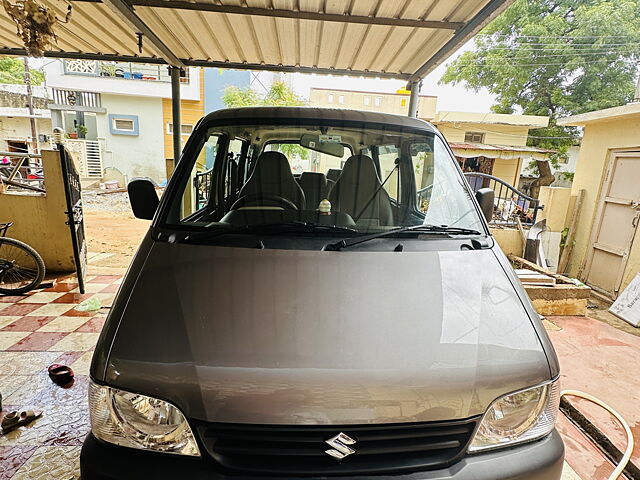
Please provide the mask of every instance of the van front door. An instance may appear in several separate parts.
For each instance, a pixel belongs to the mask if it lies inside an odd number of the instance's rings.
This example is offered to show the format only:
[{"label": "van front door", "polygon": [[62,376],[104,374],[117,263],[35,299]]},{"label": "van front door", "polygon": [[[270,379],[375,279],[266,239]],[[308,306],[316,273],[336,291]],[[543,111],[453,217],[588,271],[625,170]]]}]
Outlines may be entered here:
[{"label": "van front door", "polygon": [[585,271],[586,283],[601,290],[614,297],[618,295],[629,253],[640,221],[640,189],[637,182],[640,177],[640,152],[613,152],[598,207],[598,212],[591,239],[591,246]]}]

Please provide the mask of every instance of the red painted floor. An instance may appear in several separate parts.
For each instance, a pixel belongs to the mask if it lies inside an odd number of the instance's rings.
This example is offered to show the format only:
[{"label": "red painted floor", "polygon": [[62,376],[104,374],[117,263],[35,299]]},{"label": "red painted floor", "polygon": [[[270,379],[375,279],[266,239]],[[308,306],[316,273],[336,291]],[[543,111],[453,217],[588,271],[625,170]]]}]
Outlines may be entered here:
[{"label": "red painted floor", "polygon": [[[573,389],[588,393],[604,401],[620,413],[629,424],[634,435],[635,448],[631,461],[640,466],[640,378],[637,373],[640,360],[640,337],[632,336],[605,323],[586,317],[549,317],[548,319],[561,329],[548,331],[560,360],[562,383],[562,389]],[[559,423],[559,428],[564,437],[567,450],[566,460],[583,479],[605,480],[613,469],[611,465],[574,426],[563,418]],[[606,411],[586,401],[569,397],[567,398],[623,452],[626,447],[626,435],[615,419]]]}]

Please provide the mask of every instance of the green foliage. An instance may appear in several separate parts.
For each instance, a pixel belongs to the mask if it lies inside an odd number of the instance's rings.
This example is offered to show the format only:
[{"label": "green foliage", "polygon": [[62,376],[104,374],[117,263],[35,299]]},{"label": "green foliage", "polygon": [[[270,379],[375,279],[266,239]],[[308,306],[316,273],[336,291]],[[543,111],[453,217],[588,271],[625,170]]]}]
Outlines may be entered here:
[{"label": "green foliage", "polygon": [[575,174],[575,172],[562,172],[560,173],[566,180],[570,181],[573,181]]},{"label": "green foliage", "polygon": [[[22,59],[11,57],[0,58],[0,83],[5,84],[24,84],[24,64]],[[38,70],[30,69],[31,79],[32,85],[39,85],[43,83],[44,79],[44,73]]]},{"label": "green foliage", "polygon": [[263,100],[258,94],[258,93],[249,87],[244,88],[240,88],[236,86],[227,86],[224,91],[222,100],[226,107],[231,108],[239,107],[256,106],[263,104]]},{"label": "green foliage", "polygon": [[[274,81],[266,95],[260,95],[250,87],[240,88],[236,86],[228,86],[225,88],[222,100],[227,108],[255,106],[303,106],[307,103],[303,98],[298,96],[284,81]],[[303,160],[308,158],[309,151],[299,145],[291,144],[280,144],[277,149],[291,159],[297,156]]]},{"label": "green foliage", "polygon": [[266,95],[261,95],[250,87],[240,88],[236,86],[228,86],[225,88],[222,100],[227,108],[254,106],[301,106],[306,104],[305,100],[297,95],[284,81],[274,81]]},{"label": "green foliage", "polygon": [[498,98],[493,110],[497,113],[515,113],[551,116],[550,127],[531,131],[529,145],[558,150],[562,156],[574,141],[576,130],[556,126],[555,120],[560,117],[622,105],[633,99],[638,63],[640,59],[640,0],[517,0],[505,12],[485,28],[475,40],[476,50],[466,52],[449,66],[440,82],[447,83],[461,83],[475,90],[485,87]]},{"label": "green foliage", "polygon": [[303,160],[307,159],[309,154],[309,150],[299,145],[295,144],[280,144],[277,149],[286,156],[291,159],[297,156],[298,157]]},{"label": "green foliage", "polygon": [[78,134],[81,138],[84,138],[88,132],[88,130],[86,126],[84,125],[77,125],[76,130]]}]

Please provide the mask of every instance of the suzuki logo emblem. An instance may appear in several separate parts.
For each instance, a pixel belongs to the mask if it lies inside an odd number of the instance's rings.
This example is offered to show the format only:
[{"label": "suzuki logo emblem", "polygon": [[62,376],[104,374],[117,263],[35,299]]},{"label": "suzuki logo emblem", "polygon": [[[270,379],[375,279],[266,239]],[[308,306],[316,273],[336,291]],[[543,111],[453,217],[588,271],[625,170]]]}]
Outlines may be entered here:
[{"label": "suzuki logo emblem", "polygon": [[339,460],[343,459],[352,454],[356,451],[348,446],[356,443],[356,440],[352,439],[347,435],[341,432],[337,435],[325,441],[329,445],[334,448],[324,451],[329,455]]}]

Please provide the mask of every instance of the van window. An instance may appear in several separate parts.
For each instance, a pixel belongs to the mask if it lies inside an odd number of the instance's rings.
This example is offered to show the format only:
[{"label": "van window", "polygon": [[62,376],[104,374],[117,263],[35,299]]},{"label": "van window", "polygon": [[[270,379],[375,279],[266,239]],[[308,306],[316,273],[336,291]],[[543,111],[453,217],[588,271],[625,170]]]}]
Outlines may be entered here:
[{"label": "van window", "polygon": [[399,194],[400,185],[399,176],[399,172],[396,166],[400,154],[397,146],[393,144],[384,145],[378,146],[378,158],[380,166],[380,178],[384,181],[384,187],[392,200],[399,200]]},{"label": "van window", "polygon": [[345,144],[344,154],[338,157],[309,149],[297,143],[282,143],[274,142],[266,145],[265,151],[277,151],[282,153],[287,157],[292,171],[294,175],[299,175],[305,172],[319,172],[326,175],[329,169],[341,169],[345,162],[352,154],[351,147]]},{"label": "van window", "polygon": [[211,135],[204,144],[191,168],[188,176],[188,180],[183,190],[180,205],[180,219],[186,219],[209,204],[210,195],[212,190],[213,166],[218,151],[220,139],[220,135]]},{"label": "van window", "polygon": [[[185,158],[179,166],[181,178],[180,197],[166,200],[171,204],[163,221],[164,226],[214,231],[271,224],[284,237],[284,233],[305,238],[335,233],[328,228],[299,232],[292,226],[321,224],[348,229],[355,234],[371,233],[406,226],[426,224],[449,225],[482,231],[483,227],[467,187],[452,156],[440,138],[430,131],[381,126],[268,124],[230,125],[209,128],[202,126],[193,135],[204,135],[200,152],[191,159]],[[237,173],[246,166],[246,173]]]}]

